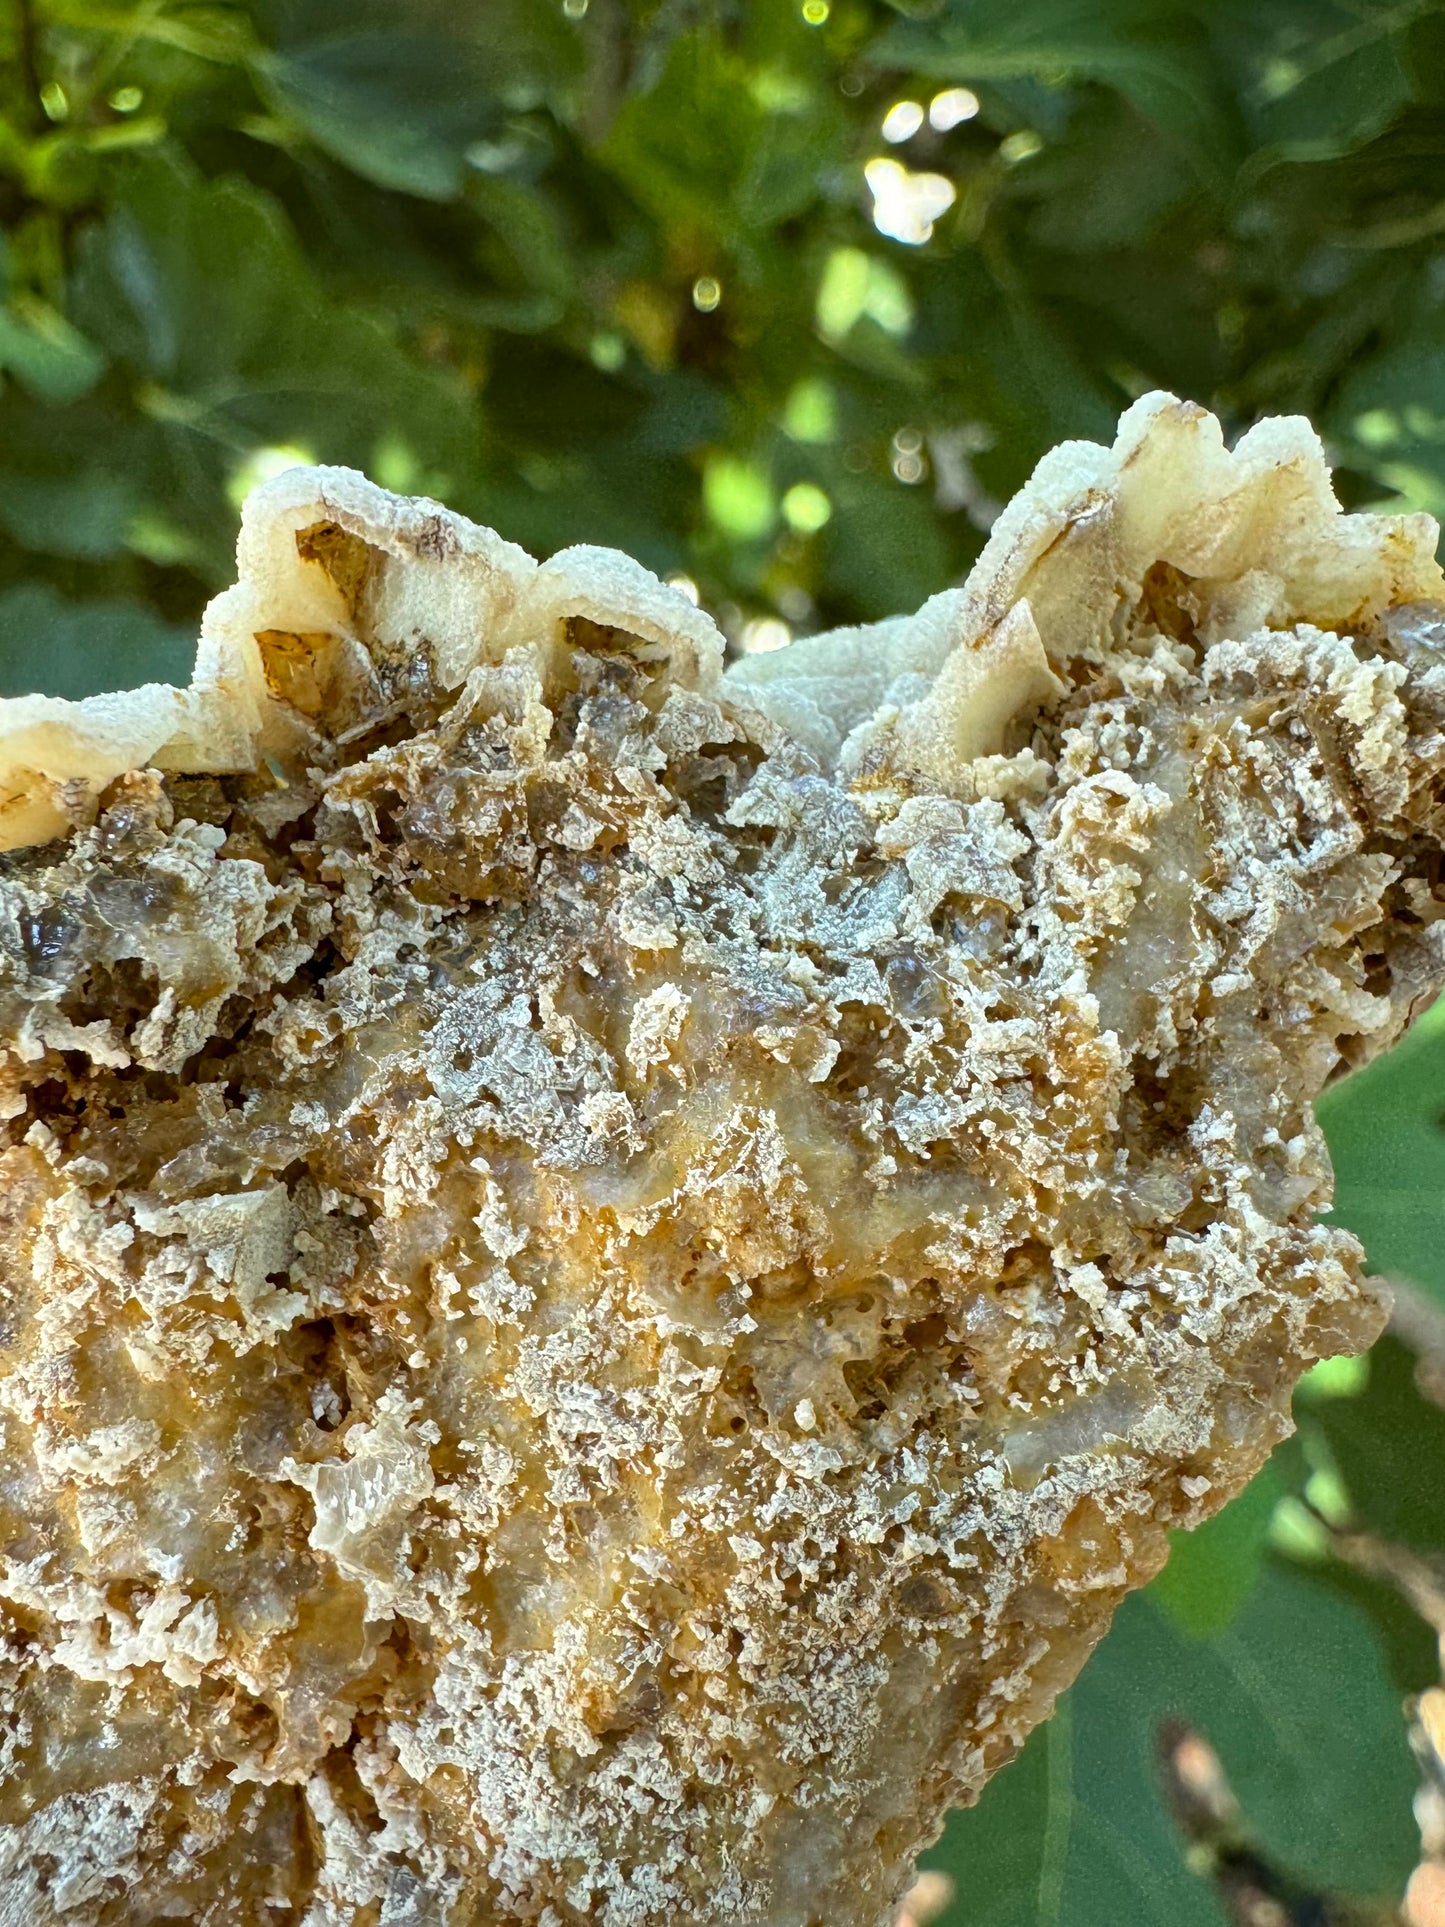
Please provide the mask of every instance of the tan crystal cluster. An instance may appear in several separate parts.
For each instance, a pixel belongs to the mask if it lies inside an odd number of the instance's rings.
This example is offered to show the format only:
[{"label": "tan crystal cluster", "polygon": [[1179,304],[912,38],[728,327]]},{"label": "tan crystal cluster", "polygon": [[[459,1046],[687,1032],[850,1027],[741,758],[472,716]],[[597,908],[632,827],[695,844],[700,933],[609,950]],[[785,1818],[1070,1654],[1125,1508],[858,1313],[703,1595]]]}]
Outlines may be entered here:
[{"label": "tan crystal cluster", "polygon": [[1290,1384],[1315,1358],[1367,1343],[1381,1316],[1349,1236],[1315,1224],[1330,1178],[1309,1101],[1329,1076],[1389,1043],[1444,975],[1445,594],[1428,517],[1343,516],[1306,424],[1265,422],[1230,452],[1203,411],[1154,395],[1128,411],[1113,449],[1066,445],[1003,516],[971,580],[907,617],[733,665],[710,619],[621,555],[576,548],[544,564],[430,503],[399,501],[343,470],[293,470],[247,504],[237,586],[211,605],[191,690],[0,705],[0,1661],[0,1918],[29,1926],[670,1927],[872,1927],[891,1918],[921,1844],[1019,1747],[1167,1542],[1237,1491],[1286,1429]]}]

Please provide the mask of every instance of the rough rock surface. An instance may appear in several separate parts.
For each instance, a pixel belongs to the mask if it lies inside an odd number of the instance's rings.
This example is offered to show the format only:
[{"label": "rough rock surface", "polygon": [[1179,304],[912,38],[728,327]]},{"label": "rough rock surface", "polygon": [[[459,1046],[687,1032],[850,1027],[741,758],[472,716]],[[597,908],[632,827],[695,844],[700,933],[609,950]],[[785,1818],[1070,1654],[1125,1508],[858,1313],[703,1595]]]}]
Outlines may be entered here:
[{"label": "rough rock surface", "polygon": [[1231,454],[1201,411],[1155,396],[1129,411],[1114,449],[1061,448],[1003,518],[972,580],[907,618],[722,668],[709,619],[619,555],[574,549],[542,567],[486,531],[335,470],[294,471],[251,497],[236,587],[211,606],[191,691],[0,704],[0,1499],[0,1918],[36,1927],[568,1924],[869,1927],[890,1917],[920,1844],[1017,1749],[1166,1544],[1237,1491],[1286,1429],[1290,1384],[1315,1358],[1366,1344],[1381,1316],[1349,1236],[1314,1223],[1330,1180],[1309,1100],[1332,1074],[1387,1044],[1440,981],[1445,594],[1427,518],[1342,517],[1305,424],[1264,423]]}]

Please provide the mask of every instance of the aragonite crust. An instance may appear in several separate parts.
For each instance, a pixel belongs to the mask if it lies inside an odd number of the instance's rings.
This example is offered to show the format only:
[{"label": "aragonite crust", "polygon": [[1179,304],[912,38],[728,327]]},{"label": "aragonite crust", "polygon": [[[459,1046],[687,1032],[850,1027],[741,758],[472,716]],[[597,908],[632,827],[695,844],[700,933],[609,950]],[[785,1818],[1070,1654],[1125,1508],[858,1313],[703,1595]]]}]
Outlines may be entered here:
[{"label": "aragonite crust", "polygon": [[486,530],[335,469],[293,470],[247,503],[237,584],[208,610],[192,688],[0,709],[0,1916],[33,1927],[493,1927],[875,1927],[891,1918],[921,1844],[1019,1748],[1167,1543],[1235,1493],[1287,1429],[1290,1386],[1314,1359],[1367,1344],[1382,1316],[1348,1235],[1316,1224],[1330,1175],[1309,1103],[1328,1079],[1388,1044],[1442,980],[1445,592],[1428,517],[1343,516],[1307,425],[1264,422],[1230,452],[1203,411],[1154,395],[1128,411],[1113,449],[1067,444],[1004,515],[970,581],[908,616],[731,666],[711,620],[622,555],[576,548],[540,565]]}]

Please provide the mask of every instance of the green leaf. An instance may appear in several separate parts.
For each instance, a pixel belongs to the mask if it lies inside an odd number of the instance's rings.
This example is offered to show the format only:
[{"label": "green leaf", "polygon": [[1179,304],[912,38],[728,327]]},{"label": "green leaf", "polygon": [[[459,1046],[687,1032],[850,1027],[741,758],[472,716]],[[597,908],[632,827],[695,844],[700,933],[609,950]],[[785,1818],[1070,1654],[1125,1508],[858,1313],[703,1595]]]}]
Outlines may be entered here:
[{"label": "green leaf", "polygon": [[1239,1496],[1195,1531],[1171,1533],[1169,1562],[1152,1583],[1151,1594],[1181,1631],[1195,1638],[1211,1638],[1228,1629],[1250,1597],[1264,1567],[1271,1519],[1284,1489],[1271,1461]]},{"label": "green leaf", "polygon": [[1379,1643],[1380,1652],[1400,1704],[1437,1680],[1440,1661],[1439,1646],[1433,1629],[1416,1612],[1393,1583],[1370,1576],[1333,1558],[1309,1568],[1311,1582],[1347,1603],[1365,1619]]},{"label": "green leaf", "polygon": [[1397,43],[1397,49],[1402,67],[1409,81],[1412,94],[1416,99],[1438,105],[1445,97],[1445,14],[1433,9],[1418,15],[1406,26]]},{"label": "green leaf", "polygon": [[1078,1821],[1074,1784],[1074,1696],[1065,1695],[1051,1720],[1031,1736],[1021,1755],[990,1782],[975,1810],[951,1816],[943,1843],[924,1858],[924,1865],[941,1867],[954,1874],[963,1898],[947,1918],[947,1927],[1039,1927],[1060,1921],[1061,1887],[1067,1879],[1070,1834]]},{"label": "green leaf", "polygon": [[828,470],[825,486],[833,504],[833,516],[820,536],[824,576],[829,592],[862,619],[878,618],[948,585],[951,561],[938,522],[922,489],[906,487],[889,476],[853,473],[839,464]]},{"label": "green leaf", "polygon": [[1067,141],[1046,144],[1016,185],[1017,196],[1033,210],[1029,226],[1030,241],[1085,258],[1085,272],[1093,272],[1101,251],[1148,247],[1147,259],[1156,270],[1160,267],[1160,223],[1192,195],[1196,174],[1172,142],[1124,98],[1099,91],[1078,102]]},{"label": "green leaf", "polygon": [[575,290],[575,266],[559,214],[550,197],[531,185],[492,176],[474,175],[468,184],[468,202],[488,227],[527,287],[546,299],[546,325],[555,325]]},{"label": "green leaf", "polygon": [[1414,15],[1430,12],[1433,0],[1280,0],[1263,10],[1245,0],[1227,0],[1212,14],[1216,38],[1239,68],[1243,104],[1259,142],[1295,159],[1323,159],[1350,152],[1382,132],[1408,102],[1412,90],[1402,62],[1403,32]]},{"label": "green leaf", "polygon": [[1445,1008],[1437,1005],[1392,1052],[1330,1088],[1318,1101],[1315,1112],[1327,1138],[1337,1180],[1331,1221],[1346,1226],[1362,1239],[1372,1269],[1407,1278],[1445,1304],[1445,1240],[1441,1236],[1441,1203],[1445,1188]]},{"label": "green leaf", "polygon": [[1161,129],[1198,170],[1219,172],[1232,160],[1239,145],[1235,113],[1223,92],[1202,34],[1184,11],[1153,0],[1035,0],[1027,6],[1012,0],[953,0],[937,21],[899,23],[884,33],[868,50],[869,63],[909,69],[938,79],[966,82],[1041,80],[1056,87],[1063,80],[1092,81],[1115,89]]},{"label": "green leaf", "polygon": [[1363,1390],[1354,1397],[1325,1400],[1301,1409],[1301,1434],[1307,1449],[1314,1434],[1323,1439],[1357,1518],[1368,1530],[1391,1541],[1432,1552],[1445,1545],[1445,1412],[1421,1395],[1414,1382],[1414,1354],[1388,1334],[1369,1354],[1369,1375]]},{"label": "green leaf", "polygon": [[0,591],[0,696],[43,694],[73,698],[160,681],[183,685],[189,681],[196,645],[195,632],[166,622],[141,604],[122,600],[65,601],[48,582],[22,582]]},{"label": "green leaf", "polygon": [[962,1898],[945,1927],[1179,1927],[1223,1920],[1213,1892],[1185,1866],[1184,1846],[1167,1809],[1158,1758],[1161,1731],[1182,1720],[1213,1746],[1242,1809],[1242,1831],[1268,1861],[1308,1889],[1393,1897],[1404,1884],[1418,1849],[1412,1806],[1416,1777],[1385,1635],[1358,1600],[1270,1558],[1246,1606],[1226,1631],[1209,1640],[1183,1637],[1149,1593],[1125,1601],[1109,1634],[1052,1721],[1033,1735],[1018,1762],[989,1785],[976,1809],[951,1816],[944,1841],[929,1859],[955,1874]]},{"label": "green leaf", "polygon": [[232,515],[225,486],[249,450],[268,445],[302,446],[317,458],[366,468],[387,438],[409,450],[418,466],[456,491],[458,478],[476,470],[475,421],[452,381],[419,365],[372,318],[332,299],[302,257],[280,207],[268,194],[238,181],[207,182],[173,162],[145,159],[125,166],[110,213],[81,237],[75,281],[77,314],[89,333],[133,376],[139,412],[153,446],[150,509],[201,539],[217,577],[229,571]]},{"label": "green leaf", "polygon": [[1031,1736],[1019,1758],[988,1784],[976,1808],[950,1815],[943,1841],[923,1861],[953,1874],[960,1899],[939,1927],[1191,1927],[1223,1927],[1224,1917],[1209,1886],[1186,1866],[1183,1845],[1166,1808],[1157,1762],[1158,1726],[1169,1710],[1159,1693],[1157,1648],[1164,1623],[1150,1607],[1126,1607],[1075,1687],[1060,1702],[1052,1719]]},{"label": "green leaf", "polygon": [[11,537],[35,553],[96,559],[117,555],[124,548],[131,521],[139,505],[137,492],[129,478],[107,472],[102,465],[87,466],[77,463],[69,474],[37,474],[7,463],[0,467],[0,525]]},{"label": "green leaf", "polygon": [[1383,1634],[1358,1604],[1280,1561],[1272,1559],[1250,1601],[1229,1628],[1209,1645],[1188,1647],[1193,1665],[1159,1646],[1160,1692],[1173,1695],[1179,1715],[1202,1732],[1218,1752],[1248,1828],[1265,1853],[1303,1882],[1349,1893],[1393,1895],[1401,1889],[1419,1851],[1412,1806],[1417,1777]]},{"label": "green leaf", "polygon": [[641,204],[660,218],[737,243],[802,213],[825,189],[829,169],[843,160],[846,123],[836,102],[810,79],[779,69],[751,70],[725,47],[717,33],[705,28],[677,37],[655,86],[625,101],[602,152]]},{"label": "green leaf", "polygon": [[1328,52],[1294,76],[1286,65],[1287,82],[1262,105],[1256,118],[1266,141],[1294,158],[1323,158],[1350,151],[1381,133],[1408,101],[1410,90],[1393,42],[1383,36],[1362,41],[1356,33],[1341,33],[1336,52]]},{"label": "green leaf", "polygon": [[95,386],[106,364],[101,351],[55,309],[35,298],[17,294],[0,312],[0,367],[14,374],[32,394],[45,401],[64,403],[81,398]]},{"label": "green leaf", "polygon": [[134,417],[97,397],[65,407],[48,407],[14,389],[0,398],[0,527],[20,545],[37,554],[97,560],[118,555],[125,549],[128,528],[144,497],[147,433]]},{"label": "green leaf", "polygon": [[487,66],[479,51],[453,41],[403,31],[339,34],[286,52],[266,55],[256,63],[259,82],[273,106],[299,123],[325,151],[375,184],[438,201],[453,198],[462,186],[467,148],[497,127],[501,111],[490,90]]}]

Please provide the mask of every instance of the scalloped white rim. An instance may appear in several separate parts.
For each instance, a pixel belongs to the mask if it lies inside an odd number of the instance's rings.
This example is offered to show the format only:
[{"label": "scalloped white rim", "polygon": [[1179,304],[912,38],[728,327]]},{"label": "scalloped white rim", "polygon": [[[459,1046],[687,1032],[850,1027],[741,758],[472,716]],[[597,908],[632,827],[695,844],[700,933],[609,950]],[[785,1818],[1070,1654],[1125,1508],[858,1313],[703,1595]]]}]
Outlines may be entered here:
[{"label": "scalloped white rim", "polygon": [[[1210,639],[1306,619],[1325,629],[1361,622],[1396,602],[1445,599],[1434,520],[1426,515],[1344,515],[1334,495],[1320,439],[1301,417],[1262,420],[1228,450],[1218,421],[1196,405],[1156,392],[1125,411],[1112,447],[1076,440],[1052,450],[1002,514],[965,585],[936,594],[913,615],[827,633],[730,666],[725,687],[831,763],[849,736],[924,700],[931,684],[952,683],[947,754],[977,754],[984,735],[958,723],[959,703],[996,717],[1046,691],[1051,660],[1106,651],[1119,603],[1138,596],[1145,572],[1162,562],[1205,585]],[[569,547],[542,564],[493,532],[426,499],[399,498],[346,468],[295,468],[255,489],[243,507],[236,582],[205,610],[192,682],[184,691],[160,683],[77,701],[33,695],[0,701],[0,850],[60,836],[115,776],[147,766],[198,773],[254,768],[275,711],[255,637],[262,630],[346,633],[349,614],[324,569],[298,555],[297,532],[330,521],[403,566],[384,572],[381,619],[392,644],[425,637],[444,686],[459,686],[475,664],[556,637],[564,620],[580,615],[665,646],[682,681],[713,694],[722,680],[723,640],[712,618],[628,556],[602,547]],[[979,652],[945,679],[938,674],[956,651]],[[1009,615],[1027,601],[1037,643]],[[923,741],[931,719],[920,710],[914,732]]]}]

